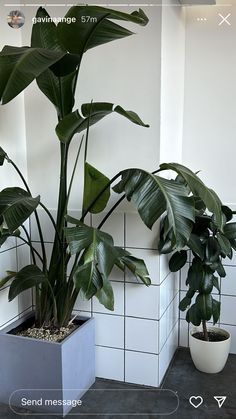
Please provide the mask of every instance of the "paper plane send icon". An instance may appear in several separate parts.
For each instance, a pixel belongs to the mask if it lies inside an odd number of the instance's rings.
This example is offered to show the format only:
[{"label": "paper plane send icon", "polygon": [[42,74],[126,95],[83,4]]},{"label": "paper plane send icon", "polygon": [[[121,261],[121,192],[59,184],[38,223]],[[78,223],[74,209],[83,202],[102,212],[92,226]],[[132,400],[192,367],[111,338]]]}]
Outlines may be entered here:
[{"label": "paper plane send icon", "polygon": [[218,407],[221,408],[227,397],[225,396],[214,396],[214,398],[217,402],[218,403]]}]

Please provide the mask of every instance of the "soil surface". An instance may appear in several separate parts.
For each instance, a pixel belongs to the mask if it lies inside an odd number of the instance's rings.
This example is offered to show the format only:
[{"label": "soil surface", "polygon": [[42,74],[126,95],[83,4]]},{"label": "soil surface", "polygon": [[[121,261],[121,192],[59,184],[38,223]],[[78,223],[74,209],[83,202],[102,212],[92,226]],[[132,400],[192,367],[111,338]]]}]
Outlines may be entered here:
[{"label": "soil surface", "polygon": [[[220,333],[214,332],[208,332],[209,341],[212,342],[218,342],[223,341],[227,339],[228,339],[228,337]],[[205,341],[204,335],[203,332],[197,332],[191,335],[197,339]]]},{"label": "soil surface", "polygon": [[30,327],[25,330],[22,330],[16,333],[16,335],[21,336],[32,338],[45,340],[59,343],[75,330],[75,329],[79,326],[75,324],[71,324],[66,327],[62,327],[58,329],[47,327],[35,328],[37,327]]}]

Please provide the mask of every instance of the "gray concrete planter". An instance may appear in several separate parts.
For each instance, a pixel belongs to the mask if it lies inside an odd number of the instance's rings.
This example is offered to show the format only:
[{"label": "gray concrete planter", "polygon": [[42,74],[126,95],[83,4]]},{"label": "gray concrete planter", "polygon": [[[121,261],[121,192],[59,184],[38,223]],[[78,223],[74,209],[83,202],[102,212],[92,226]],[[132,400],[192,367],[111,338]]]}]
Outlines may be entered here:
[{"label": "gray concrete planter", "polygon": [[[25,321],[31,321],[32,314],[26,318],[18,320],[12,323],[4,329],[0,331],[0,375],[1,379],[0,394],[0,402],[3,403],[21,407],[34,411],[56,414],[65,416],[88,389],[95,382],[95,320],[91,318],[76,317],[76,321],[82,323],[79,327],[60,343],[51,342],[18,336],[8,333],[13,329],[18,327]],[[28,400],[32,400],[33,404],[31,406]]]}]

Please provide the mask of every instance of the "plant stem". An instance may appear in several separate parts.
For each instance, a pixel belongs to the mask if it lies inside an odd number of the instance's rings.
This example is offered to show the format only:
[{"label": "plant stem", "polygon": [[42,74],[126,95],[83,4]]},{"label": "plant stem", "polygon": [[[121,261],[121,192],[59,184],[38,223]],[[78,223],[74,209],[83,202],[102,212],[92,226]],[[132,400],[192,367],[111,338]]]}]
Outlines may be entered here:
[{"label": "plant stem", "polygon": [[41,256],[33,246],[28,232],[26,228],[23,225],[21,226],[25,233],[28,240],[28,241],[21,237],[16,237],[21,240],[25,243],[30,247],[33,262],[36,266],[36,261],[34,253],[39,257],[42,263],[43,263],[43,260]]},{"label": "plant stem", "polygon": [[81,222],[83,222],[85,217],[90,211],[92,207],[93,207],[96,202],[102,195],[106,190],[117,178],[121,176],[121,172],[118,173],[118,174],[113,177],[99,193],[92,202],[89,206],[83,213],[80,219]]},{"label": "plant stem", "polygon": [[52,223],[54,228],[59,242],[61,242],[60,236],[55,222],[50,212],[45,205],[40,202],[39,201],[39,205],[42,207],[49,217]]},{"label": "plant stem", "polygon": [[101,229],[101,228],[106,221],[118,205],[122,202],[125,197],[125,193],[112,207],[106,215],[102,220],[100,224],[99,224],[97,228],[99,229],[97,230]]},{"label": "plant stem", "polygon": [[[40,240],[41,245],[42,249],[43,263],[43,268],[46,273],[47,267],[47,262],[46,253],[43,236],[41,226],[38,215],[36,209],[34,212],[38,229]],[[7,162],[11,164],[14,168],[20,177],[22,181],[25,186],[28,193],[32,196],[28,185],[23,175],[17,165],[7,156],[6,158]]]},{"label": "plant stem", "polygon": [[205,341],[209,341],[208,330],[207,332],[206,321],[204,320],[202,320],[202,325],[203,329],[204,339]]}]

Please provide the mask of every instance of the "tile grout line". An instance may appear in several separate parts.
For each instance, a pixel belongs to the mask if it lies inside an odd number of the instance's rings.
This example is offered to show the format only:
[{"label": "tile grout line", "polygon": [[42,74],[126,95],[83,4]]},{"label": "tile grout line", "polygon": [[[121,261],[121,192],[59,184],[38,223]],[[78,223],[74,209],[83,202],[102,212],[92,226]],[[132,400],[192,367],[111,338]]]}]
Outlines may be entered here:
[{"label": "tile grout line", "polygon": [[[126,269],[125,269],[123,274],[124,282],[124,382],[126,382]],[[123,230],[124,234],[123,239],[124,237],[124,249],[126,249],[126,214],[124,211],[123,218]]]}]

